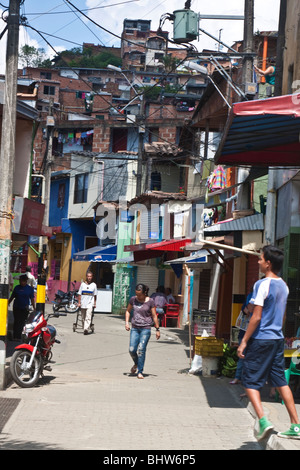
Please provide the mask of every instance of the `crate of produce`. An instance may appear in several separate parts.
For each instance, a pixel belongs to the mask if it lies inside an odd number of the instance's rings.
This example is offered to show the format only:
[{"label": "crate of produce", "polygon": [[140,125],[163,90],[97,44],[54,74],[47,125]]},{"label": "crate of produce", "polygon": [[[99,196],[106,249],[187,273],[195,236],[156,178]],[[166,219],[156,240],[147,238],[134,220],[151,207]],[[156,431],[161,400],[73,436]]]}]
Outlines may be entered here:
[{"label": "crate of produce", "polygon": [[216,339],[218,338],[212,336],[208,337],[195,336],[195,354],[198,355],[206,357],[210,357],[215,356],[213,357],[223,356],[223,348],[224,340],[222,339]]}]

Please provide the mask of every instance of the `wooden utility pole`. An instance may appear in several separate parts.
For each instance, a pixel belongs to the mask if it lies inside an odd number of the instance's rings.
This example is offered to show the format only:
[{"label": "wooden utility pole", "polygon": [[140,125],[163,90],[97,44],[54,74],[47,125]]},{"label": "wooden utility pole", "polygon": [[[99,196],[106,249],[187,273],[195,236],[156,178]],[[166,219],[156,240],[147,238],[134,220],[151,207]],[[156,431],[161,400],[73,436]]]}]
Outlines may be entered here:
[{"label": "wooden utility pole", "polygon": [[7,29],[6,68],[2,128],[0,162],[1,173],[0,196],[0,389],[4,390],[5,386],[6,339],[7,333],[7,321],[9,290],[10,259],[11,243],[11,231],[13,200],[13,183],[15,156],[16,120],[17,92],[18,50],[19,40],[20,5],[22,0],[10,0],[9,5],[9,12],[7,22]]},{"label": "wooden utility pole", "polygon": [[[254,18],[254,0],[245,0],[244,5],[244,27],[243,50],[244,53],[253,53],[253,40]],[[243,90],[246,91],[246,84],[253,82],[253,58],[250,54],[250,56],[245,56],[243,62]]]},{"label": "wooden utility pole", "polygon": [[279,21],[278,32],[277,46],[276,57],[275,83],[274,92],[274,96],[280,96],[282,93],[283,68],[283,59],[285,44],[285,29],[287,10],[287,0],[281,0],[280,5]]},{"label": "wooden utility pole", "polygon": [[[142,179],[143,157],[144,140],[145,130],[145,98],[143,95],[140,107],[140,113],[138,119],[138,151],[137,172],[136,195],[137,196],[141,195],[142,189]],[[139,125],[142,124],[142,126]]]},{"label": "wooden utility pole", "polygon": [[[47,151],[44,181],[43,180],[44,188],[44,199],[45,209],[43,223],[46,228],[49,224],[50,200],[51,178],[52,166],[53,160],[52,156],[53,142],[54,120],[53,115],[53,109],[54,101],[52,97],[49,98],[49,110],[46,123],[47,131]],[[47,272],[44,264],[46,261],[48,246],[48,238],[45,236],[39,238],[39,248],[38,271],[37,293],[36,300],[36,310],[45,311],[46,291],[46,280]]]}]

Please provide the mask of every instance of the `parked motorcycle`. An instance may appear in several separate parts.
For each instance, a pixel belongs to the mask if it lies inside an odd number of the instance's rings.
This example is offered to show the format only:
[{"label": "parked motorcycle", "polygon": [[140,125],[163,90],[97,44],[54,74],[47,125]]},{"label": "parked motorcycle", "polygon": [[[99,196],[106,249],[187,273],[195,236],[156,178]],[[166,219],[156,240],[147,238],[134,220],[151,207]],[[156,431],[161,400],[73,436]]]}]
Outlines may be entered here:
[{"label": "parked motorcycle", "polygon": [[55,313],[62,309],[62,308],[68,313],[73,313],[77,312],[79,308],[78,306],[78,302],[77,298],[78,292],[79,291],[74,288],[76,280],[75,282],[71,284],[73,285],[73,290],[68,292],[64,292],[60,290],[59,289],[55,295],[55,299],[53,302],[53,312]]},{"label": "parked motorcycle", "polygon": [[13,379],[16,384],[23,388],[29,388],[35,386],[39,379],[43,374],[44,370],[52,371],[48,365],[52,357],[52,348],[55,343],[61,343],[56,338],[56,330],[54,326],[48,325],[48,318],[53,317],[65,316],[68,314],[60,313],[50,314],[46,317],[42,311],[37,312],[32,312],[28,317],[22,333],[23,344],[18,345],[15,349],[10,362],[10,371]]}]

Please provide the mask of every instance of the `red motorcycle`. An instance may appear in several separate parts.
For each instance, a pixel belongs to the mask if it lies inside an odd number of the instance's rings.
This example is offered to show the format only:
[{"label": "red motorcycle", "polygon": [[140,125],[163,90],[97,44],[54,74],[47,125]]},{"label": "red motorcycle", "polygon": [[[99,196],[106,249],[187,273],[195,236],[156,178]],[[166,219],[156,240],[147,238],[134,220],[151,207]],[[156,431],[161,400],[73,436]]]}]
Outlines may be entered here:
[{"label": "red motorcycle", "polygon": [[32,312],[28,317],[22,333],[23,344],[18,345],[15,349],[10,362],[10,372],[15,383],[21,387],[28,388],[35,386],[39,379],[43,374],[44,370],[52,371],[48,365],[52,357],[52,348],[55,342],[60,343],[56,338],[56,330],[54,326],[48,325],[47,321],[51,317],[67,316],[67,314],[60,313],[50,314],[46,317],[42,311],[37,312]]}]

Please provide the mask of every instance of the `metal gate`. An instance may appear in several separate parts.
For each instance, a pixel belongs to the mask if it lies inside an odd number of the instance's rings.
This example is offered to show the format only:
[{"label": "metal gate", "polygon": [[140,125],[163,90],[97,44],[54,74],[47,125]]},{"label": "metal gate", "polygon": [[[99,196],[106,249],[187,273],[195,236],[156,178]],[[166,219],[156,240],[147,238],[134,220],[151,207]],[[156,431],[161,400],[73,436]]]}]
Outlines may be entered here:
[{"label": "metal gate", "polygon": [[137,284],[141,283],[147,285],[149,288],[149,296],[155,292],[158,285],[158,281],[159,271],[156,267],[149,265],[145,266],[138,266],[137,271]]}]

